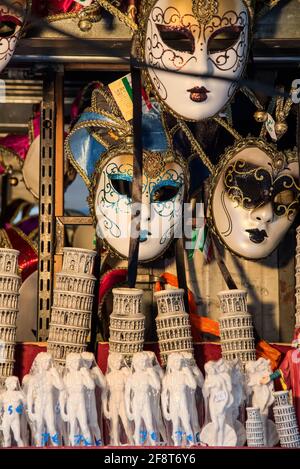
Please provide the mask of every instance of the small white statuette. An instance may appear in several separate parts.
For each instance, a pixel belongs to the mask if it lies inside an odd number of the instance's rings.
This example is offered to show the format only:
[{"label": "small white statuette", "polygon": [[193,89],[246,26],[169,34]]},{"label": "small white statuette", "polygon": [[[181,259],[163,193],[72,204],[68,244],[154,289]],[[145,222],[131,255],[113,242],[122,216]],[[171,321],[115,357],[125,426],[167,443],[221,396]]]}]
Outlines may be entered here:
[{"label": "small white statuette", "polygon": [[125,390],[125,398],[126,412],[129,420],[134,422],[134,442],[137,446],[145,444],[153,445],[157,444],[158,437],[157,424],[155,420],[155,413],[152,408],[153,396],[156,392],[158,396],[160,392],[160,380],[153,366],[149,366],[149,355],[145,352],[139,352],[133,355],[132,364],[132,372],[126,383]]},{"label": "small white statuette", "polygon": [[[152,402],[152,408],[156,425],[157,423],[158,432],[160,435],[163,442],[167,443],[167,435],[166,430],[163,419],[162,414],[160,400],[161,402],[160,394],[156,390],[151,394]],[[148,366],[153,368],[157,375],[160,381],[160,386],[162,386],[162,381],[164,376],[164,372],[159,364],[157,359],[155,353],[147,350],[148,360]]]},{"label": "small white statuette", "polygon": [[215,361],[210,361],[205,364],[205,368],[206,376],[202,390],[205,401],[206,419],[209,413],[211,422],[205,425],[201,432],[200,437],[200,441],[210,446],[235,446],[237,442],[237,436],[235,431],[226,421],[226,417],[234,402],[232,386],[230,374],[230,366],[222,359]]},{"label": "small white statuette", "polygon": [[95,384],[95,390],[91,390],[87,388],[85,389],[86,397],[86,403],[88,415],[88,423],[95,445],[99,446],[103,444],[101,434],[101,432],[98,421],[102,420],[101,419],[101,415],[98,416],[96,400],[96,394],[97,388],[104,393],[106,389],[106,381],[104,376],[102,372],[99,367],[98,367],[93,354],[89,352],[82,352],[81,356],[82,358],[83,365],[89,371],[90,375],[93,380]]},{"label": "small white statuette", "polygon": [[193,354],[189,352],[182,352],[185,362],[185,366],[189,367],[193,375],[196,380],[197,386],[196,391],[191,388],[189,389],[189,393],[188,402],[190,407],[189,412],[191,416],[192,420],[192,429],[195,436],[196,441],[200,438],[200,428],[198,411],[197,406],[197,401],[201,398],[202,400],[202,394],[201,390],[203,386],[204,382],[204,378],[202,373],[198,367],[194,358]]},{"label": "small white statuette", "polygon": [[244,446],[246,439],[246,431],[244,425],[238,420],[241,408],[245,405],[246,397],[246,387],[245,376],[242,369],[242,364],[237,358],[232,361],[227,362],[230,368],[230,373],[232,386],[233,404],[228,410],[227,414],[226,421],[237,433],[237,446]]},{"label": "small white statuette", "polygon": [[19,381],[17,377],[13,376],[7,378],[5,381],[5,390],[0,395],[0,414],[2,414],[2,423],[0,428],[3,434],[3,447],[12,447],[12,435],[18,447],[25,447],[22,432],[22,419],[24,418],[25,402],[25,396],[20,387]]},{"label": "small white statuette", "polygon": [[262,380],[266,375],[270,375],[272,371],[270,364],[270,360],[265,359],[261,357],[258,360],[246,363],[247,383],[249,391],[252,395],[252,406],[258,408],[259,408],[264,430],[264,446],[272,446],[276,445],[279,439],[274,422],[268,418],[270,408],[274,402],[274,394],[273,396],[274,386],[273,381],[271,381],[266,384],[262,384]]},{"label": "small white statuette", "polygon": [[88,425],[88,415],[86,397],[86,391],[88,390],[94,392],[95,388],[95,383],[88,369],[83,365],[81,355],[78,353],[69,353],[66,358],[66,366],[63,381],[64,381],[65,389],[60,397],[60,404],[62,417],[64,421],[68,423],[69,442],[71,446],[92,446],[92,439],[91,432]]},{"label": "small white statuette", "polygon": [[195,393],[197,386],[197,382],[195,377],[189,366],[187,366],[184,357],[181,353],[175,352],[168,355],[167,369],[166,374],[163,379],[162,386],[162,395],[161,397],[163,414],[166,420],[172,422],[172,441],[175,446],[188,445],[194,444],[195,436],[193,432],[192,423],[191,406],[189,400],[190,392]]},{"label": "small white statuette", "polygon": [[33,363],[29,376],[26,380],[28,416],[31,424],[34,441],[36,446],[45,446],[48,442],[55,446],[59,445],[61,437],[58,432],[56,421],[55,410],[57,406],[57,402],[55,396],[57,390],[62,392],[63,386],[63,382],[58,372],[54,366],[52,356],[46,352],[41,352],[36,357]]},{"label": "small white statuette", "polygon": [[103,396],[103,409],[105,417],[110,421],[110,444],[113,446],[117,446],[121,445],[121,425],[122,423],[125,433],[128,444],[133,444],[133,439],[129,421],[127,417],[125,406],[125,385],[131,371],[125,366],[123,355],[115,352],[111,352],[108,357],[108,370],[106,374],[106,379],[107,385],[106,392]]}]

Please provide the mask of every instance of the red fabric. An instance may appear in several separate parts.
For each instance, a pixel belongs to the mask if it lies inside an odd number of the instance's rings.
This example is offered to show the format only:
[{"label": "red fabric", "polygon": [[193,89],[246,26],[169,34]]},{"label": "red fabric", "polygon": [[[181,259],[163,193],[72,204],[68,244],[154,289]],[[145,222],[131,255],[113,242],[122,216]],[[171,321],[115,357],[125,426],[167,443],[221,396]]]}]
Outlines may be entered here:
[{"label": "red fabric", "polygon": [[17,228],[7,224],[5,227],[6,233],[11,243],[12,247],[20,252],[18,260],[19,268],[21,273],[22,283],[37,269],[38,261],[38,254],[36,250],[29,241],[25,234],[23,233]]},{"label": "red fabric", "polygon": [[298,424],[300,428],[300,348],[295,349],[295,348],[288,351],[285,356],[280,366],[284,379],[288,389],[292,389],[293,401],[295,407]]},{"label": "red fabric", "polygon": [[29,373],[32,363],[34,359],[38,353],[46,351],[46,345],[37,343],[18,343],[16,347],[16,357],[15,368],[14,372],[16,376],[18,376],[21,381],[25,375]]},{"label": "red fabric", "polygon": [[[28,373],[35,357],[39,352],[46,351],[46,345],[43,343],[23,343],[25,344],[18,343],[16,349],[16,360],[15,373],[21,380],[24,375]],[[194,343],[196,361],[203,373],[204,371],[204,364],[210,360],[218,360],[221,356],[221,349],[219,344],[215,343]],[[99,366],[103,373],[106,372],[109,349],[108,343],[99,343],[98,345],[96,358]],[[272,344],[276,350],[280,351],[284,355],[291,351],[291,347],[284,345]],[[144,348],[155,352],[159,360],[159,351],[157,343],[146,343]]]}]

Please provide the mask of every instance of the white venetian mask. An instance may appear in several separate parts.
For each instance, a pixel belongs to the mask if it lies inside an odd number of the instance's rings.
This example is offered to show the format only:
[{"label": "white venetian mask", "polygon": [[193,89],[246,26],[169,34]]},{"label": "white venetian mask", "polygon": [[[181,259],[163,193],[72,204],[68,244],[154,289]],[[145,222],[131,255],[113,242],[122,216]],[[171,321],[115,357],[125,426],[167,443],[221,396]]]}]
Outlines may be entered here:
[{"label": "white venetian mask", "polygon": [[[176,229],[180,227],[181,221],[181,214],[186,182],[185,166],[177,161],[165,162],[163,154],[144,152],[144,161],[140,235],[139,262],[148,262],[161,256],[173,240]],[[116,148],[115,152],[108,152],[107,156],[102,159],[100,165],[96,170],[97,178],[94,187],[91,192],[95,194],[93,209],[97,223],[97,235],[104,240],[112,250],[122,257],[127,258],[129,251],[132,202],[131,198],[133,167],[133,157],[130,151],[121,151]]]},{"label": "white venetian mask", "polygon": [[[244,2],[239,0],[156,0],[150,10],[146,11],[147,17],[142,33],[143,48],[146,63],[157,68],[147,68],[147,72],[154,90],[161,103],[170,111],[186,120],[197,121],[212,117],[221,111],[232,97],[237,87],[236,83],[229,80],[239,80],[245,68],[247,62],[249,46],[250,18],[249,11]],[[196,76],[181,75],[181,72],[196,74]],[[201,77],[201,75],[211,75],[211,77]],[[170,70],[178,73],[169,73]],[[213,78],[220,77],[224,80]]]},{"label": "white venetian mask", "polygon": [[209,206],[209,214],[213,227],[219,238],[233,253],[248,259],[259,259],[267,257],[278,245],[292,224],[298,212],[300,195],[299,182],[299,165],[294,155],[285,155],[276,151],[274,147],[262,141],[248,138],[229,150],[223,161],[217,170],[212,182]]},{"label": "white venetian mask", "polygon": [[26,10],[27,0],[16,0],[18,1],[9,0],[7,4],[3,4],[0,0],[0,74],[10,60],[15,50],[18,39],[22,28]]}]

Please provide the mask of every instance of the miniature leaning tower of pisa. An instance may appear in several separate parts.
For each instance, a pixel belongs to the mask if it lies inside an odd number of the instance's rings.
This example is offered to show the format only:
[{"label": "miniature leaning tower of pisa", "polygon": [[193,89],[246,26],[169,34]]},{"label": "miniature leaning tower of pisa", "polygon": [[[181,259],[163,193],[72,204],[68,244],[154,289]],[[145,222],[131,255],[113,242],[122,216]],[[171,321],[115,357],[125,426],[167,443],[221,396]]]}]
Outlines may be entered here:
[{"label": "miniature leaning tower of pisa", "polygon": [[275,403],[273,409],[275,422],[280,441],[280,445],[283,447],[287,447],[291,448],[293,447],[300,448],[300,436],[298,427],[296,417],[294,406],[289,403],[289,391],[279,391],[274,393]]},{"label": "miniature leaning tower of pisa", "polygon": [[109,329],[110,333],[109,344],[109,348],[110,352],[117,352],[123,355],[125,360],[130,362],[133,354],[143,350],[144,341],[145,317],[142,311],[142,306],[143,290],[134,288],[116,288],[112,290],[113,296],[113,310],[110,316],[110,324]]},{"label": "miniature leaning tower of pisa", "polygon": [[56,274],[56,287],[54,291],[53,305],[51,315],[48,345],[48,351],[52,354],[54,361],[58,364],[64,366],[66,355],[71,352],[75,352],[80,353],[86,350],[87,346],[88,337],[90,333],[92,309],[94,296],[95,277],[93,275],[94,263],[96,252],[85,249],[73,248],[64,248],[63,265],[62,272]]},{"label": "miniature leaning tower of pisa", "polygon": [[11,249],[0,249],[0,388],[4,383],[5,379],[13,374],[14,366],[14,360],[16,337],[16,325],[19,301],[19,291],[21,280],[18,274],[18,261],[19,251]]},{"label": "miniature leaning tower of pisa", "polygon": [[227,290],[219,293],[218,295],[220,302],[221,315],[219,319],[222,355],[224,359],[228,360],[239,359],[244,365],[249,361],[256,361],[256,353],[252,318],[247,309],[247,292],[243,290]]},{"label": "miniature leaning tower of pisa", "polygon": [[164,367],[167,363],[168,355],[174,352],[189,352],[193,354],[193,342],[191,332],[191,328],[188,314],[185,310],[183,298],[184,290],[182,289],[170,289],[159,291],[154,294],[157,302],[158,310],[158,314],[156,318],[157,333],[158,337],[161,360]]},{"label": "miniature leaning tower of pisa", "polygon": [[253,407],[246,407],[247,415],[246,427],[247,443],[247,447],[264,447],[264,434],[263,423],[261,418],[260,409]]},{"label": "miniature leaning tower of pisa", "polygon": [[296,291],[296,323],[295,327],[298,328],[300,327],[300,226],[299,226],[296,231],[296,259],[295,263]]}]

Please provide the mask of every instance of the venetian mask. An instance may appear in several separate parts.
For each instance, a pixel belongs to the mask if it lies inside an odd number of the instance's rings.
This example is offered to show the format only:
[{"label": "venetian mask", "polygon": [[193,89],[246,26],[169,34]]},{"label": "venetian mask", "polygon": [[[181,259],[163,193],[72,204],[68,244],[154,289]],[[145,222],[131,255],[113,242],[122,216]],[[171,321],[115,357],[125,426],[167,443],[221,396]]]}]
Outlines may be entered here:
[{"label": "venetian mask", "polygon": [[[102,111],[92,112],[90,107],[81,117],[67,138],[66,149],[67,154],[73,164],[83,177],[87,184],[90,192],[89,203],[94,222],[97,236],[103,240],[109,249],[122,258],[128,258],[131,233],[132,196],[133,162],[132,130],[130,125],[114,114]],[[136,234],[139,238],[139,262],[149,262],[161,256],[170,245],[177,233],[177,228],[181,229],[181,215],[184,197],[188,189],[188,165],[175,149],[171,151],[161,120],[159,107],[154,103],[151,111],[143,115],[143,162],[142,195],[140,230],[136,230]],[[100,94],[103,90],[96,89],[94,95]]]},{"label": "venetian mask", "polygon": [[[186,180],[186,175],[182,163],[178,160],[166,162],[163,155],[158,153],[144,152],[144,168],[143,175],[139,257],[139,261],[144,262],[157,258],[167,249],[173,239],[176,228],[180,228],[182,207]],[[130,240],[132,201],[133,150],[129,152],[125,150],[121,153],[117,147],[114,152],[109,152],[106,157],[101,161],[95,189],[94,210],[97,221],[97,235],[101,238],[118,254],[123,257],[127,257],[129,252],[129,244]]]},{"label": "venetian mask", "polygon": [[258,259],[267,257],[278,245],[292,224],[299,209],[300,190],[299,185],[299,166],[295,155],[279,153],[274,147],[259,139],[248,138],[238,143],[228,151],[217,170],[213,179],[209,204],[209,214],[214,230],[220,239],[233,253],[248,259]]},{"label": "venetian mask", "polygon": [[[240,78],[246,66],[249,48],[250,14],[245,2],[237,0],[158,0],[151,3],[150,7],[146,7],[144,12],[145,18],[141,25],[142,46],[146,63],[156,68],[147,68],[147,73],[154,91],[161,104],[176,115],[186,120],[197,121],[214,116],[224,108],[232,97],[237,87],[237,82]],[[182,72],[190,73],[194,76],[183,75]]]},{"label": "venetian mask", "polygon": [[0,1],[0,74],[10,60],[15,50],[21,31],[26,13],[27,4],[27,0],[16,0],[18,1],[9,0],[5,4]]}]

